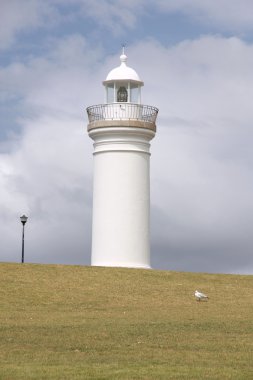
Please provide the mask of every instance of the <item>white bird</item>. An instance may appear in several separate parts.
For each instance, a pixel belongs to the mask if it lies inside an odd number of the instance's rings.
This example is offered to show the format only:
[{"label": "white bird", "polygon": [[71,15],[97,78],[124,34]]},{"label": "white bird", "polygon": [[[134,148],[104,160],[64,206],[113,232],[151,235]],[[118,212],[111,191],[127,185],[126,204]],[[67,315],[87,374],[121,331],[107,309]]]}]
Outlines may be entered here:
[{"label": "white bird", "polygon": [[205,299],[206,301],[208,298],[208,296],[203,293],[196,290],[195,292],[195,296],[196,300],[200,301]]}]

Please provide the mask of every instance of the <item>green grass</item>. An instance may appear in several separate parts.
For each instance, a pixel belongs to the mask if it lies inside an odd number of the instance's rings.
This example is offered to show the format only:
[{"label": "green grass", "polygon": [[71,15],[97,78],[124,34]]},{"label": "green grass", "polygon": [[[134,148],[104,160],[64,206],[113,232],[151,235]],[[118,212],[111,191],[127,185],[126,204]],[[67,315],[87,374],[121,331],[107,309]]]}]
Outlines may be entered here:
[{"label": "green grass", "polygon": [[[240,380],[253,379],[253,276],[223,275],[188,273],[162,271],[51,265],[13,264],[1,263],[0,271],[0,380],[47,379],[71,380],[80,379],[142,379],[195,379],[231,379]],[[196,288],[208,294],[210,298],[208,302],[196,302],[193,295]]]}]

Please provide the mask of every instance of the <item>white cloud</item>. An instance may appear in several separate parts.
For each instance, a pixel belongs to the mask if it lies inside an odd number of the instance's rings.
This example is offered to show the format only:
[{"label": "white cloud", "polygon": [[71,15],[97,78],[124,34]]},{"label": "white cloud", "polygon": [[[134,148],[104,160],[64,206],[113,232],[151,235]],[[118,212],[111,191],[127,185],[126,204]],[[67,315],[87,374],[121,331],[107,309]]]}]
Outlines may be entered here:
[{"label": "white cloud", "polygon": [[[252,68],[253,52],[252,45],[245,43],[237,38],[211,37],[207,36],[194,41],[186,41],[167,49],[152,42],[143,43],[132,51],[128,52],[139,60],[139,70],[143,79],[148,78],[149,84],[149,92],[144,92],[144,96],[149,100],[153,93],[161,93],[166,96],[159,96],[159,106],[162,111],[161,117],[169,116],[183,120],[194,121],[195,125],[200,121],[206,125],[221,118],[229,123],[232,119],[237,122],[249,123],[253,116],[253,112],[250,100],[253,94],[252,86],[253,82]],[[159,70],[154,69],[158,61],[159,63]]]},{"label": "white cloud", "polygon": [[[99,88],[100,82],[93,83],[91,73],[95,68],[101,53],[99,48],[91,50],[90,46],[86,44],[86,40],[79,35],[72,35],[65,38],[52,40],[50,41],[48,54],[41,57],[33,57],[25,62],[12,62],[10,65],[0,69],[0,78],[2,86],[1,97],[1,101],[13,100],[17,99],[24,102],[23,106],[27,106],[27,112],[51,110],[51,112],[80,113],[84,108],[87,95],[92,99],[93,90]],[[103,99],[102,93],[101,99]]]},{"label": "white cloud", "polygon": [[10,47],[15,41],[18,34],[29,31],[34,30],[38,28],[47,26],[48,27],[54,23],[54,25],[58,22],[59,16],[57,9],[51,6],[50,2],[37,0],[1,0],[0,9],[0,49],[5,49]]}]

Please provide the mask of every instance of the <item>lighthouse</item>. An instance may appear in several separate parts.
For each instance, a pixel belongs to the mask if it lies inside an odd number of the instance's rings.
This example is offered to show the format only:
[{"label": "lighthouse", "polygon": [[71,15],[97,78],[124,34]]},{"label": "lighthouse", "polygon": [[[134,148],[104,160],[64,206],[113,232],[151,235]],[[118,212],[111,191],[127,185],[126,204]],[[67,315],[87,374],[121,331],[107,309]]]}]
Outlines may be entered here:
[{"label": "lighthouse", "polygon": [[144,84],[134,69],[130,68],[127,64],[127,57],[123,48],[120,58],[120,65],[109,72],[103,83],[105,90],[105,103],[91,106],[87,108],[88,118],[88,135],[94,142],[93,206],[92,223],[92,242],[91,265],[100,266],[140,268],[150,268],[150,141],[154,138],[156,131],[156,119],[158,111],[156,107],[141,104],[141,89]]}]

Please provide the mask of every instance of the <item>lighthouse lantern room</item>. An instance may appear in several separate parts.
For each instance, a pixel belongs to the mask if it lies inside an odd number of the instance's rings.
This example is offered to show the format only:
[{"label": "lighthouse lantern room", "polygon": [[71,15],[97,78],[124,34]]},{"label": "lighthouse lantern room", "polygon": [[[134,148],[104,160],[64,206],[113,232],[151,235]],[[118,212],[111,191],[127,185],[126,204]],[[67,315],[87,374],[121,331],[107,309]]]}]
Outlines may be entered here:
[{"label": "lighthouse lantern room", "polygon": [[120,66],[110,71],[106,79],[103,83],[105,87],[106,91],[106,103],[124,102],[141,104],[141,87],[143,84],[135,70],[127,66],[127,57],[124,53],[124,48],[122,54],[120,57],[121,62]]}]

